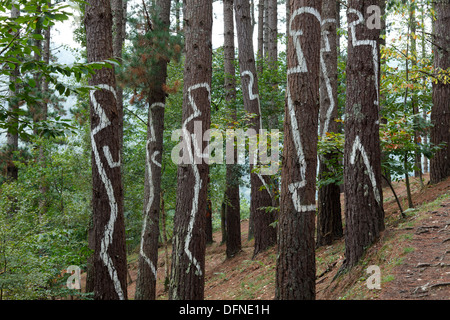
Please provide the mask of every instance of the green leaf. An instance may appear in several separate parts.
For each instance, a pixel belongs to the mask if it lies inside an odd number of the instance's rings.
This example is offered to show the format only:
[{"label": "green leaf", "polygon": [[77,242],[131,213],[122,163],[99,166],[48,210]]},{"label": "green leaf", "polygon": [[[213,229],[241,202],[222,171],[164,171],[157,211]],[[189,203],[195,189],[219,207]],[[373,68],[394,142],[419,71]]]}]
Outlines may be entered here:
[{"label": "green leaf", "polygon": [[36,86],[36,81],[32,78],[31,77],[28,81],[28,84],[33,88],[37,87]]}]

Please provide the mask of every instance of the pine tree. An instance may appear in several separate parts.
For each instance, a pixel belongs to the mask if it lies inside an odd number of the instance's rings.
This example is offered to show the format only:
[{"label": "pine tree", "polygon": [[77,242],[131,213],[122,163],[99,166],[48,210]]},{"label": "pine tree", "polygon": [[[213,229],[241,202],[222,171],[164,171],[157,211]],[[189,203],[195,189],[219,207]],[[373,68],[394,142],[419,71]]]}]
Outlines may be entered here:
[{"label": "pine tree", "polygon": [[314,238],[316,206],[315,200],[317,156],[317,141],[319,102],[320,43],[321,37],[321,17],[322,1],[312,0],[303,1],[292,0],[290,6],[287,63],[287,92],[284,129],[285,135],[281,184],[281,192],[280,211],[278,227],[278,252],[276,276],[276,299],[315,299],[315,242]]},{"label": "pine tree", "polygon": [[206,237],[205,230],[208,192],[207,194],[209,167],[200,154],[205,150],[206,145],[201,136],[194,135],[194,128],[201,125],[202,133],[210,128],[210,117],[212,70],[212,0],[185,0],[183,9],[186,58],[184,73],[182,132],[182,138],[186,149],[187,163],[178,164],[177,182],[177,197],[174,221],[173,248],[172,257],[172,270],[169,293],[169,299],[176,300],[199,300],[204,298],[205,262]]},{"label": "pine tree", "polygon": [[350,0],[347,15],[349,23],[348,61],[347,66],[347,94],[345,128],[344,182],[345,188],[345,216],[346,222],[345,239],[346,247],[344,268],[349,268],[355,265],[364,253],[365,248],[373,243],[384,229],[384,215],[381,182],[381,155],[379,133],[380,70],[380,59],[379,48],[380,30],[376,28],[369,29],[366,23],[369,6],[378,4],[377,0]]},{"label": "pine tree", "polygon": [[[258,82],[252,36],[252,23],[250,11],[250,4],[249,0],[235,0],[235,7],[237,32],[239,55],[239,62],[243,95],[244,105],[246,112],[254,115],[248,128],[255,130],[257,133],[262,129],[261,108],[259,96]],[[250,219],[253,219],[253,231],[255,239],[254,256],[276,243],[276,229],[271,225],[274,221],[273,214],[265,212],[264,207],[272,206],[272,195],[269,186],[269,178],[254,171],[254,164],[250,163],[251,200],[250,209]]]},{"label": "pine tree", "polygon": [[[93,264],[94,274],[94,298],[104,300],[121,299],[127,299],[127,265],[125,243],[125,230],[123,212],[123,194],[121,181],[120,158],[120,121],[118,113],[114,68],[103,68],[95,73],[89,80],[89,85],[96,86],[98,90],[90,90],[90,105],[92,157],[92,199],[94,235],[95,244]],[[112,16],[109,0],[89,0],[86,5],[85,22],[87,46],[87,59],[89,63],[113,58],[112,37]]]},{"label": "pine tree", "polygon": [[[433,105],[431,115],[431,121],[433,125],[430,139],[432,144],[436,145],[445,144],[443,148],[436,153],[430,161],[430,183],[437,183],[450,176],[450,84],[445,82],[442,78],[433,84]],[[450,27],[450,4],[448,0],[437,0],[435,4],[436,18],[435,23],[434,46],[434,66],[437,72],[450,68],[450,39],[448,35],[448,31]]]},{"label": "pine tree", "polygon": [[[166,99],[166,94],[164,87],[167,76],[167,65],[168,61],[167,56],[159,55],[159,58],[154,57],[154,66],[150,68],[151,72],[149,82],[153,84],[149,89],[147,98],[148,106],[148,119],[146,153],[145,182],[144,199],[144,219],[140,247],[140,253],[136,286],[136,292],[135,299],[152,300],[156,298],[156,274],[158,253],[159,233],[159,224],[161,184],[161,162],[163,150],[164,110]],[[171,0],[157,0],[156,7],[152,25],[154,30],[151,30],[149,25],[147,25],[147,33],[149,33],[149,39],[158,38],[153,35],[159,35],[161,38],[157,40],[166,43],[169,38],[170,16]],[[155,53],[151,51],[148,53],[142,53],[142,55]],[[156,44],[150,43],[150,47],[161,44]]]},{"label": "pine tree", "polygon": [[[226,178],[225,205],[224,209],[225,219],[226,241],[226,254],[229,259],[241,250],[241,234],[240,217],[239,172],[239,167],[237,163],[237,151],[235,147],[234,157],[235,163],[226,165]],[[231,121],[237,121],[236,108],[236,92],[235,69],[234,61],[235,57],[234,30],[234,25],[233,0],[223,0],[224,24],[224,60],[225,82],[226,95],[225,98],[229,107]]]},{"label": "pine tree", "polygon": [[[335,120],[338,115],[338,101],[337,97],[338,83],[338,74],[337,25],[339,17],[338,7],[335,1],[328,0],[324,0],[322,10],[322,32],[321,65],[320,88],[320,118],[319,135],[325,140],[327,132],[338,132],[338,125]],[[333,240],[337,239],[343,236],[343,232],[341,215],[340,186],[336,183],[329,183],[319,188],[318,193],[318,204],[317,233],[316,242],[318,246],[327,245],[331,244]],[[321,178],[332,174],[332,169],[327,166],[330,164],[339,164],[339,158],[337,153],[320,155],[319,170],[318,176]]]}]

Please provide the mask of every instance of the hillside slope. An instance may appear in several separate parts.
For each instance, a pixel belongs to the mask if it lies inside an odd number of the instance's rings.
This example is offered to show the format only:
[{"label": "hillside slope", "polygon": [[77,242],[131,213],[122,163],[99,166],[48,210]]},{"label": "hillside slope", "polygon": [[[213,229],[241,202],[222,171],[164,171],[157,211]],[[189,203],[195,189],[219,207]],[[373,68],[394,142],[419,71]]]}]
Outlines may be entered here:
[{"label": "hillside slope", "polygon": [[[412,210],[407,210],[406,219],[402,219],[397,205],[389,188],[384,189],[386,220],[386,228],[378,242],[368,249],[365,256],[358,265],[348,272],[335,277],[344,258],[344,239],[335,242],[330,246],[318,248],[316,253],[317,259],[317,299],[450,299],[450,178],[436,185],[426,185],[422,191],[418,181],[412,177],[413,202],[416,208]],[[228,299],[233,300],[273,299],[275,289],[276,247],[270,248],[252,260],[253,241],[247,241],[248,221],[242,221],[242,252],[231,259],[225,259],[225,245],[220,243],[221,235],[219,231],[214,234],[214,243],[207,247],[206,258],[206,274],[205,299],[214,300]],[[369,276],[366,272],[368,265],[378,265],[381,271],[381,289],[367,289],[366,280]],[[160,250],[158,271],[158,299],[167,299],[167,294],[164,290],[164,251]],[[129,299],[134,297],[136,273],[136,257],[130,259],[130,272]],[[407,208],[406,193],[403,181],[393,185],[402,203],[403,209]],[[428,182],[427,174],[424,183]]]}]

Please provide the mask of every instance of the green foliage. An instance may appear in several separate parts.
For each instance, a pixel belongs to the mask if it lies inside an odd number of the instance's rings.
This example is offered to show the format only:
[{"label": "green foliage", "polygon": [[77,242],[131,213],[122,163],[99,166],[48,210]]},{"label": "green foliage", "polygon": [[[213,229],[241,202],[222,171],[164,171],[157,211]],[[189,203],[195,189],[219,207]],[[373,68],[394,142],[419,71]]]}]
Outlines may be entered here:
[{"label": "green foliage", "polygon": [[[96,70],[106,67],[111,67],[115,62],[111,60],[92,63],[75,63],[71,65],[65,65],[54,62],[47,63],[41,60],[34,59],[33,55],[42,56],[41,49],[35,45],[34,40],[43,40],[43,36],[35,31],[40,30],[45,30],[53,26],[58,22],[66,21],[71,14],[65,10],[70,6],[62,3],[49,6],[46,0],[17,1],[5,0],[0,5],[0,11],[6,14],[0,16],[0,86],[9,88],[14,94],[10,94],[7,89],[0,91],[0,129],[4,129],[13,134],[18,134],[22,140],[31,140],[33,135],[29,129],[42,135],[49,136],[61,136],[65,131],[74,129],[67,121],[58,117],[50,118],[46,121],[42,121],[37,125],[31,118],[28,112],[48,98],[43,96],[37,88],[36,78],[48,81],[50,90],[57,93],[62,97],[67,97],[73,93],[86,92],[92,88],[85,86],[69,86],[63,77],[73,77],[79,82],[82,77],[92,75]],[[9,13],[13,5],[20,8],[20,16],[16,18],[9,18]],[[9,104],[19,105],[19,111],[12,111],[7,108]],[[19,76],[12,80],[11,76],[15,70],[19,70]],[[18,119],[19,124],[7,119]]]},{"label": "green foliage", "polygon": [[[0,188],[0,289],[3,299],[48,299],[74,293],[65,288],[65,283],[61,279],[61,274],[69,265],[78,265],[83,269],[90,253],[87,244],[87,233],[90,211],[90,165],[77,140],[74,136],[73,139],[64,139],[57,141],[36,141],[37,146],[44,146],[44,154],[39,153],[40,148],[33,149],[31,159],[45,159],[44,163],[28,159],[16,162],[19,169],[19,177],[17,181],[3,183]],[[45,188],[45,194],[41,191]]]}]

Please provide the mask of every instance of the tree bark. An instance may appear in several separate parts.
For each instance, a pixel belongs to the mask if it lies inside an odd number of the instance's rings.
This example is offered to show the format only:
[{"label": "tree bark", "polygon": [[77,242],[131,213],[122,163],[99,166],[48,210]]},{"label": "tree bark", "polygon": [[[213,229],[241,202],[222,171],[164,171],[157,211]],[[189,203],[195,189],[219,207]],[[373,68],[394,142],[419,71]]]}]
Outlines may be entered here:
[{"label": "tree bark", "polygon": [[[450,176],[450,85],[439,81],[433,84],[433,105],[431,115],[431,122],[432,124],[430,142],[435,145],[447,143],[441,150],[437,151],[430,161],[430,182],[433,184],[440,182]],[[450,5],[448,0],[439,0],[435,2],[435,12],[436,12],[434,45],[434,63],[436,71],[449,69],[450,65],[450,36],[448,32],[450,25]]]},{"label": "tree bark", "polygon": [[[92,145],[92,174],[93,192],[92,196],[94,235],[95,245],[93,266],[95,275],[94,280],[94,299],[102,300],[127,299],[127,266],[125,242],[125,230],[123,212],[123,195],[120,166],[120,147],[119,140],[120,122],[117,104],[115,75],[114,68],[103,68],[95,73],[89,80],[89,85],[99,88],[90,92],[91,141]],[[112,37],[112,16],[109,0],[88,0],[86,6],[85,21],[87,45],[87,62],[93,62],[113,58]]]},{"label": "tree bark", "polygon": [[[322,34],[320,92],[320,119],[319,133],[322,138],[325,138],[327,132],[338,132],[338,125],[335,120],[338,116],[338,103],[337,99],[338,81],[338,63],[337,40],[337,7],[334,1],[327,0],[323,1],[322,12]],[[340,187],[335,182],[321,187],[318,191],[318,202],[317,233],[316,242],[317,246],[329,245],[334,240],[341,238],[343,234],[341,213],[340,192]],[[339,164],[338,152],[333,154],[321,155],[319,165],[319,177],[332,174],[332,168],[328,168],[326,162],[335,159],[334,163]]]},{"label": "tree bark", "polygon": [[[163,89],[167,76],[167,60],[160,58],[155,67],[158,71],[153,70],[152,75],[153,79],[149,82],[155,84],[150,90],[148,97],[148,118],[146,152],[146,158],[144,191],[143,225],[141,235],[140,251],[136,287],[135,299],[140,300],[154,300],[156,297],[156,275],[158,255],[159,231],[159,224],[161,185],[161,165],[163,149],[164,117],[164,109],[166,101],[166,94]],[[169,33],[170,23],[170,14],[171,0],[158,0],[156,3],[156,11],[159,16],[160,23],[154,24],[155,32],[162,32]]]},{"label": "tree bark", "polygon": [[[174,222],[171,286],[169,292],[169,300],[198,300],[204,298],[205,263],[205,223],[207,207],[207,185],[209,170],[208,164],[203,161],[199,161],[197,154],[205,150],[207,144],[199,137],[194,136],[194,122],[202,126],[202,130],[208,130],[210,126],[210,113],[212,70],[212,0],[184,0],[185,39],[186,59],[184,74],[184,88],[182,125],[183,139],[189,159],[188,163],[180,164],[178,168],[177,178],[178,182],[177,191],[177,198]],[[192,139],[197,139],[197,144],[193,143]],[[196,145],[200,146],[201,150],[196,150]]]},{"label": "tree bark", "polygon": [[[224,237],[226,241],[226,254],[227,258],[231,258],[241,250],[240,203],[239,182],[240,178],[239,167],[237,163],[237,151],[234,147],[234,164],[226,164],[226,187],[223,212],[224,211],[225,228]],[[235,64],[234,21],[233,0],[223,0],[224,22],[224,58],[225,88],[226,92],[225,99],[227,103],[232,122],[237,121],[236,106],[236,93]]]},{"label": "tree bark", "polygon": [[321,17],[322,1],[312,0],[290,0],[290,13],[287,56],[287,93],[285,110],[283,163],[281,181],[281,194],[280,211],[278,227],[278,253],[276,275],[276,299],[284,299],[307,300],[315,299],[315,242],[314,238],[316,205],[315,197],[316,185],[318,117],[319,107],[319,81],[320,61]]},{"label": "tree bark", "polygon": [[342,269],[349,268],[355,265],[363,255],[366,248],[374,243],[384,229],[384,215],[381,182],[381,154],[379,136],[380,65],[379,44],[380,29],[368,29],[365,22],[367,18],[367,8],[371,5],[378,5],[377,0],[350,0],[347,15],[349,23],[348,61],[347,68],[347,101],[346,106],[344,172],[345,206],[346,229],[345,230],[346,244],[345,261]]},{"label": "tree bark", "polygon": [[[20,75],[19,67],[18,64],[15,64],[15,68],[11,72],[9,82],[15,84],[15,91],[9,90],[9,94],[10,98],[8,103],[9,112],[13,113],[8,118],[8,123],[10,126],[18,129],[19,125],[19,118],[18,114],[19,108],[19,102],[16,96],[19,90],[19,86],[16,82]],[[7,140],[8,152],[10,155],[6,167],[7,179],[14,180],[18,180],[18,169],[13,162],[14,158],[14,152],[18,151],[18,134],[15,132],[7,131]],[[12,19],[17,19],[20,15],[20,7],[12,6],[10,15]]]},{"label": "tree bark", "polygon": [[257,63],[258,75],[262,75],[263,70],[264,66],[263,60],[264,62],[264,15],[265,11],[264,8],[265,0],[259,0],[258,5],[258,29],[257,42],[258,46],[257,50],[258,64]]},{"label": "tree bark", "polygon": [[[235,0],[235,7],[239,54],[239,61],[244,102],[244,106],[247,113],[256,115],[251,121],[249,127],[258,133],[262,126],[261,112],[256,68],[251,29],[250,4],[248,0]],[[272,199],[269,187],[269,179],[257,173],[253,172],[254,165],[250,164],[251,201],[250,206],[250,215],[253,220],[253,231],[255,240],[253,257],[254,256],[276,243],[276,229],[270,225],[274,220],[274,215],[261,208],[272,206]]]}]

